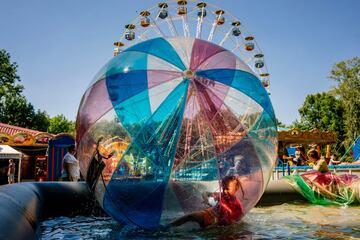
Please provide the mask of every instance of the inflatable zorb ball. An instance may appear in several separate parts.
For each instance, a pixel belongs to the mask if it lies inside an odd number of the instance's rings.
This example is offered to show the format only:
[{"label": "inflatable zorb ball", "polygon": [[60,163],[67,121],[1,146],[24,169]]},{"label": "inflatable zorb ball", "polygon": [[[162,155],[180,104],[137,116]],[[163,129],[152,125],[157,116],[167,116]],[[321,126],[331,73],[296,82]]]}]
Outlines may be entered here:
[{"label": "inflatable zorb ball", "polygon": [[180,216],[209,208],[203,196],[209,196],[209,203],[217,204],[211,193],[220,193],[224,191],[221,181],[225,176],[233,176],[239,178],[244,191],[237,190],[236,195],[243,207],[243,216],[257,203],[267,185],[276,155],[277,141],[277,132],[274,112],[267,93],[260,81],[247,65],[232,53],[221,47],[203,40],[187,38],[157,38],[134,45],[109,61],[100,71],[82,98],[77,117],[77,148],[82,174],[85,178],[95,150],[94,144],[101,138],[99,149],[104,156],[113,155],[108,159],[103,159],[106,165],[97,183],[95,194],[100,204],[107,213],[120,222],[148,229],[157,229],[160,224],[166,224]]}]

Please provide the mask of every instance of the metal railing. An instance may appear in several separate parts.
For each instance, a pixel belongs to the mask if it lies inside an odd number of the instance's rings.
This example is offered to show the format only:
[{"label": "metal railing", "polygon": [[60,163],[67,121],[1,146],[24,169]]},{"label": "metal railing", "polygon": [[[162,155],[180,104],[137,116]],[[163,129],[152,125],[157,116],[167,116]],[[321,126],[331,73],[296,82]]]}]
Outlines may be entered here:
[{"label": "metal railing", "polygon": [[[282,166],[274,167],[273,170],[272,176],[272,180],[278,180],[285,176],[291,175],[295,171],[300,174],[313,169],[313,167],[309,166],[291,166],[287,164],[283,164]],[[360,178],[360,164],[349,164],[347,165],[337,165],[329,166],[329,170],[333,172],[338,174],[342,174],[345,173],[358,175]]]}]

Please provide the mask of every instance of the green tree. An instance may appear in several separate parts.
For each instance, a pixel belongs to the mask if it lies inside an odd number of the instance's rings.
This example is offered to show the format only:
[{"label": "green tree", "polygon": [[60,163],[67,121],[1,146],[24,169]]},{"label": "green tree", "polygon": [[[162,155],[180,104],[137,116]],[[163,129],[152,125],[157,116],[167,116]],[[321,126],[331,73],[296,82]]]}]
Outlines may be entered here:
[{"label": "green tree", "polygon": [[[105,119],[98,121],[96,125],[93,126],[92,131],[92,135],[94,139],[100,139],[98,138],[103,137],[106,139],[116,136],[124,140],[129,141],[131,140],[129,139],[128,138],[128,134],[124,128],[119,123],[119,119],[115,118],[110,120]],[[141,127],[134,124],[134,128],[132,130],[137,131],[134,129],[138,129]]]},{"label": "green tree", "polygon": [[335,81],[337,85],[334,89],[334,91],[341,101],[343,105],[345,110],[344,117],[345,130],[347,139],[346,138],[346,143],[349,144],[354,141],[357,136],[360,135],[360,57],[354,57],[354,58],[337,63],[332,69],[329,77]]},{"label": "green tree", "polygon": [[38,109],[35,113],[34,111],[35,114],[31,115],[33,116],[32,125],[32,129],[33,129],[45,132],[47,131],[50,124],[50,120],[49,115],[45,112],[47,111],[42,111]]},{"label": "green tree", "polygon": [[300,120],[293,123],[293,127],[298,128],[302,130],[308,130],[316,128],[322,131],[331,131],[337,134],[338,141],[343,141],[345,131],[343,117],[345,111],[341,101],[337,99],[329,93],[318,93],[316,94],[308,95],[305,100],[302,106],[299,110]]},{"label": "green tree", "polygon": [[26,101],[25,97],[21,96],[17,96],[11,97],[9,96],[3,99],[5,100],[2,102],[2,106],[0,120],[5,123],[22,127],[29,128],[31,127],[32,123],[31,124],[32,118],[31,113],[33,113],[34,109],[32,105]]},{"label": "green tree", "polygon": [[8,124],[22,127],[40,131],[47,131],[49,124],[49,118],[46,112],[38,110],[36,111],[31,103],[28,103],[25,97],[21,95],[17,96],[9,96],[5,98],[0,109],[0,122],[6,123]]},{"label": "green tree", "polygon": [[282,123],[280,120],[276,119],[278,129],[279,127],[282,128],[287,128],[286,124]]},{"label": "green tree", "polygon": [[19,85],[20,80],[19,76],[17,74],[17,65],[16,63],[12,63],[10,59],[10,54],[8,53],[3,49],[1,49],[0,52],[0,104],[3,104],[7,96],[13,96],[21,94],[23,87],[20,83]]},{"label": "green tree", "polygon": [[63,114],[59,114],[61,115],[57,115],[54,117],[50,118],[50,123],[48,128],[48,132],[54,134],[64,133],[68,133],[72,135],[74,135],[75,131],[75,124],[74,122],[67,119],[66,118]]},{"label": "green tree", "polygon": [[36,111],[31,103],[27,102],[26,98],[22,95],[23,87],[20,83],[20,78],[17,74],[17,64],[10,61],[10,54],[4,50],[0,50],[0,122],[41,131],[46,131],[49,125],[49,118],[46,112],[38,110]]}]

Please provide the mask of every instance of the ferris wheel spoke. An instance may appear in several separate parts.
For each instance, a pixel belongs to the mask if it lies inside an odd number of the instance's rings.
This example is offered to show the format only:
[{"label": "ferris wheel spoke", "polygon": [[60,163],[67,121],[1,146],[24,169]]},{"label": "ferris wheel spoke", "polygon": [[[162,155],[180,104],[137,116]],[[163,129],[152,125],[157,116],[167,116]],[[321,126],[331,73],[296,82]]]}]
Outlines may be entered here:
[{"label": "ferris wheel spoke", "polygon": [[163,37],[165,37],[165,35],[159,27],[156,22],[157,21],[155,21],[152,19],[151,19],[155,27],[154,26],[154,31],[155,31],[160,35]]},{"label": "ferris wheel spoke", "polygon": [[[198,131],[199,135],[199,140],[198,140],[200,143],[201,155],[204,156],[205,150],[204,146],[205,144],[205,140],[206,138],[204,130],[204,122],[202,118],[199,118],[197,122]],[[199,102],[198,104],[200,104]]]},{"label": "ferris wheel spoke", "polygon": [[[192,97],[192,105],[188,107],[192,109],[191,114],[189,121],[188,119],[188,124],[186,132],[186,137],[185,154],[184,153],[185,158],[189,158],[190,155],[193,150],[194,147],[197,146],[199,139],[197,139],[196,144],[192,146],[191,145],[191,139],[194,137],[192,133],[193,129],[193,124],[194,118],[196,122],[199,121],[195,119],[196,113],[199,107],[197,104],[197,102],[195,99],[195,95],[193,94],[197,94],[193,91],[191,91],[191,95],[190,100]],[[191,85],[193,85],[192,83]],[[199,133],[199,130],[198,131]]]},{"label": "ferris wheel spoke", "polygon": [[225,21],[223,17],[221,16],[225,13],[224,12],[223,10],[218,10],[214,13],[217,15],[215,19],[214,20],[212,28],[208,38],[208,41],[212,41],[213,38],[215,34],[216,28],[217,30],[217,25],[222,25]]},{"label": "ferris wheel spoke", "polygon": [[164,5],[166,4],[162,4],[162,7],[161,5],[160,9],[156,15],[155,21],[157,21],[158,20],[161,13],[165,8],[165,5],[167,9],[168,6],[166,5],[168,4]]},{"label": "ferris wheel spoke", "polygon": [[252,57],[248,57],[248,58],[244,60],[243,59],[244,63],[249,64],[252,59]]},{"label": "ferris wheel spoke", "polygon": [[225,42],[230,36],[232,29],[230,28],[229,30],[221,41],[220,40],[219,46],[222,46]]},{"label": "ferris wheel spoke", "polygon": [[144,31],[141,35],[140,34],[138,38],[140,39],[138,40],[148,40],[149,38],[145,33]]},{"label": "ferris wheel spoke", "polygon": [[178,36],[178,33],[175,26],[171,16],[169,16],[166,20],[167,23],[170,31],[171,32],[173,37]]},{"label": "ferris wheel spoke", "polygon": [[246,119],[250,118],[249,117],[249,112],[252,105],[251,104],[252,100],[250,99],[248,99],[245,105],[247,105],[247,107],[243,115],[240,119],[240,123],[244,123]]},{"label": "ferris wheel spoke", "polygon": [[[187,120],[186,132],[185,139],[185,145],[184,154],[186,157],[186,155],[190,154],[190,150],[191,142],[193,127],[193,117],[191,117],[191,118]],[[194,109],[195,107],[193,103],[193,111],[191,112],[195,112]]]},{"label": "ferris wheel spoke", "polygon": [[237,51],[239,48],[240,50],[240,45],[236,44],[236,46],[230,51],[233,53]]},{"label": "ferris wheel spoke", "polygon": [[187,15],[183,15],[182,17],[183,29],[184,33],[184,37],[190,37],[189,27],[188,22]]},{"label": "ferris wheel spoke", "polygon": [[217,25],[215,21],[214,22],[212,26],[211,30],[208,37],[208,41],[212,41],[212,40],[214,36]]},{"label": "ferris wheel spoke", "polygon": [[138,38],[136,39],[143,40],[147,40],[151,38],[147,35],[148,31],[147,29],[146,31],[143,31],[140,35],[140,31],[138,35],[137,33]]},{"label": "ferris wheel spoke", "polygon": [[201,38],[201,34],[203,21],[203,17],[198,17],[197,26],[196,34],[196,38]]},{"label": "ferris wheel spoke", "polygon": [[[204,146],[206,137],[205,134],[205,128],[203,124],[203,117],[201,117],[195,119],[195,125],[197,129],[198,138],[193,146],[188,146],[188,150],[186,156],[185,154],[185,158],[190,158],[192,152],[194,152],[196,146],[199,147],[202,156],[204,156],[206,150]],[[192,114],[191,118],[195,118],[195,112],[197,111],[201,111],[200,108],[201,107],[199,102],[197,98],[198,98],[195,84],[193,83],[191,84],[194,89],[192,92],[192,97],[194,98],[192,104]],[[191,120],[191,127],[193,126]]]}]

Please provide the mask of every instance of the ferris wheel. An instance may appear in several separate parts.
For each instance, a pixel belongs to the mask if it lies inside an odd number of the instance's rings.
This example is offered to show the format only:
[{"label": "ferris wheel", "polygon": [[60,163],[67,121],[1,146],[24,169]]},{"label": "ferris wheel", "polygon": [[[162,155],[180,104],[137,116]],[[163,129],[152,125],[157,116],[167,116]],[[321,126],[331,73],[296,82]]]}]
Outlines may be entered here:
[{"label": "ferris wheel", "polygon": [[116,56],[124,49],[143,41],[159,37],[180,37],[202,39],[215,44],[224,48],[238,56],[258,77],[270,96],[270,80],[268,70],[265,62],[264,55],[257,43],[254,36],[249,32],[237,18],[219,7],[202,1],[188,0],[171,0],[166,2],[161,2],[157,5],[145,10],[140,11],[139,16],[129,23],[125,25],[119,40],[114,42],[114,56]]}]

